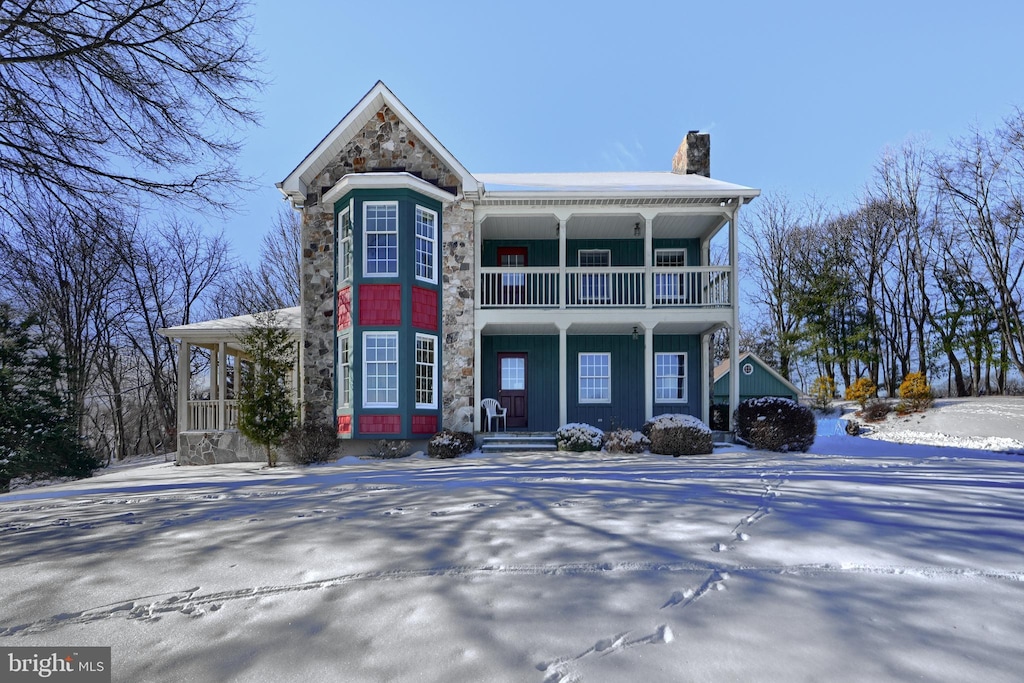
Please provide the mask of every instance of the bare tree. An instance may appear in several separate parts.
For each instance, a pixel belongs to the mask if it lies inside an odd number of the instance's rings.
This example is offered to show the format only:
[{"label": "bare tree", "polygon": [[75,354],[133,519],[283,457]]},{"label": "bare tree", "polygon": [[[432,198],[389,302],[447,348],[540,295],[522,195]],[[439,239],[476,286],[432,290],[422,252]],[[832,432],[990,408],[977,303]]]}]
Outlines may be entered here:
[{"label": "bare tree", "polygon": [[289,209],[283,209],[278,212],[270,229],[262,238],[259,263],[255,269],[245,266],[238,268],[235,279],[224,282],[217,297],[218,315],[231,316],[285,308],[298,305],[300,300],[301,234],[301,224],[297,213]]},{"label": "bare tree", "polygon": [[[6,0],[0,3],[0,180],[0,189],[6,197],[33,197],[79,209],[112,206],[142,196],[199,201],[215,207],[213,191],[239,181],[230,161],[238,146],[228,133],[257,119],[246,95],[260,85],[253,72],[256,56],[249,46],[246,0]],[[18,218],[14,203],[0,205],[0,217]]]}]

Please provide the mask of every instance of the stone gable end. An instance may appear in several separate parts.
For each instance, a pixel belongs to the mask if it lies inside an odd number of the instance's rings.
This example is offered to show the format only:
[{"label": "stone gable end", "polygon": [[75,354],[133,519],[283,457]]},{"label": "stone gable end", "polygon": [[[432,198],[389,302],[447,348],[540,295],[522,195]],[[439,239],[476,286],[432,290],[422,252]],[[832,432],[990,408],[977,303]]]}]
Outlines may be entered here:
[{"label": "stone gable end", "polygon": [[[312,182],[303,212],[302,231],[302,311],[304,331],[303,398],[306,421],[333,423],[335,342],[334,224],[333,207],[321,204],[321,196],[346,174],[380,171],[407,171],[457,195],[462,194],[459,178],[387,105],[376,113]],[[442,217],[443,229],[440,252],[442,299],[442,410],[444,426],[472,431],[474,290],[473,203],[458,199],[444,207]]]}]

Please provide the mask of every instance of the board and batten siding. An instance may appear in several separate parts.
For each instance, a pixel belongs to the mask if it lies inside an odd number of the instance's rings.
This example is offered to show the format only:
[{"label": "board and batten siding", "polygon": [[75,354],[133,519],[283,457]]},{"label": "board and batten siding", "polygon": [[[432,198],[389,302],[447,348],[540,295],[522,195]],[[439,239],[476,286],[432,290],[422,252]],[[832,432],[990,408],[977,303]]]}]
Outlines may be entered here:
[{"label": "board and batten siding", "polygon": [[558,398],[559,367],[558,360],[559,339],[557,335],[500,335],[481,337],[482,353],[481,397],[486,398],[498,398],[498,377],[497,354],[506,352],[527,353],[527,430],[553,432],[558,428],[559,405]]}]

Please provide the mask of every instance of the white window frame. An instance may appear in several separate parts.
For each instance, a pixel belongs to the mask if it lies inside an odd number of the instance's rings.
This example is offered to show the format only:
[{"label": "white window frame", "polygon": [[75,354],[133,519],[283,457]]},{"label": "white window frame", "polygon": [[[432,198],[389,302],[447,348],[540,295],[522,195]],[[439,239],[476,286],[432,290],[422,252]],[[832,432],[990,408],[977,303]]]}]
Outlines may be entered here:
[{"label": "white window frame", "polygon": [[[365,201],[363,205],[363,276],[368,278],[383,277],[397,277],[399,272],[399,260],[400,256],[399,239],[399,203],[395,201]],[[395,255],[393,270],[373,272],[370,267],[369,250],[370,235],[393,235]],[[394,213],[393,229],[382,230],[378,229],[371,230],[371,225],[369,217],[369,209],[379,207],[393,209]],[[389,259],[374,259],[373,263],[389,263]],[[391,216],[384,216],[385,221]]]},{"label": "white window frame", "polygon": [[[437,401],[438,336],[418,333],[415,336],[415,408],[420,409],[437,409]],[[430,402],[421,401],[420,376],[421,368],[427,371],[430,383]],[[421,342],[430,344],[430,357],[429,362],[422,362],[420,356]]]},{"label": "white window frame", "polygon": [[338,337],[338,375],[337,379],[338,409],[350,409],[352,405],[352,392],[353,388],[352,379],[352,339],[350,334],[345,334]]},{"label": "white window frame", "polygon": [[[688,354],[685,352],[660,352],[655,354],[654,371],[655,375],[654,379],[655,403],[670,404],[688,403],[688,379],[687,374]],[[682,380],[682,397],[665,397],[659,395],[659,380],[673,378],[678,388],[680,378]],[[673,356],[682,359],[675,375],[661,374],[662,365],[658,362],[660,358],[665,356]]]},{"label": "white window frame", "polygon": [[[400,376],[400,364],[398,332],[394,331],[363,332],[363,355],[362,359],[363,381],[363,408],[397,408],[399,404]],[[378,360],[371,361],[369,357],[369,344],[371,339],[392,339],[395,352],[395,357],[393,361],[389,360],[382,361]],[[394,380],[394,389],[387,388],[383,390],[394,395],[394,401],[369,401],[371,378],[389,378],[393,376]],[[380,374],[371,371],[371,367],[389,365],[393,363],[394,367],[394,373]]]},{"label": "white window frame", "polygon": [[338,284],[350,282],[353,276],[352,269],[352,237],[351,204],[338,214],[337,225],[338,242],[339,246],[337,256],[337,270],[336,275]]},{"label": "white window frame", "polygon": [[[415,211],[415,276],[417,280],[437,284],[437,272],[438,252],[437,248],[438,216],[437,212],[416,204]],[[430,237],[421,234],[421,225],[430,227],[431,232]],[[421,222],[421,216],[427,216],[431,217],[431,222]],[[420,258],[424,256],[429,259],[429,263],[422,263]],[[426,244],[426,248],[421,249],[421,242]],[[420,272],[421,266],[425,272],[422,276]]]},{"label": "white window frame", "polygon": [[[578,352],[577,400],[581,404],[611,404],[611,354],[608,352]],[[599,398],[584,398],[584,379],[589,380],[606,380],[606,396]],[[607,374],[590,374],[584,375],[584,357],[602,357],[606,360],[604,364],[607,369]],[[598,367],[595,365],[591,365],[587,367]]]},{"label": "white window frame", "polygon": [[[664,273],[654,272],[654,287],[655,301],[662,303],[678,304],[683,302],[687,298],[685,274],[675,273]],[[683,248],[654,249],[654,268],[665,267],[687,267],[687,250]],[[658,264],[659,256],[682,253],[682,265],[663,266]]]},{"label": "white window frame", "polygon": [[[606,304],[611,302],[611,279],[609,273],[605,272],[592,273],[584,273],[579,273],[578,290],[579,301],[583,304]],[[578,249],[577,254],[577,267],[582,269],[587,268],[611,268],[611,249]],[[600,254],[605,262],[603,265],[582,265],[584,254],[591,256]]]}]

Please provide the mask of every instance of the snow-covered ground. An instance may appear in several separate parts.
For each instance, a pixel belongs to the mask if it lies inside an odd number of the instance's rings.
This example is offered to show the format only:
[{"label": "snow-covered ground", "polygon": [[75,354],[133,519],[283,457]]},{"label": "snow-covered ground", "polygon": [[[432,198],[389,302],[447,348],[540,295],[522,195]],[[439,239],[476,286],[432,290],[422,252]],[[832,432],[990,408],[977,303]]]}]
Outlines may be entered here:
[{"label": "snow-covered ground", "polygon": [[118,470],[87,480],[0,495],[0,645],[112,645],[115,681],[140,681],[1020,681],[1024,658],[1024,414],[1020,399],[953,400],[923,417],[894,418],[865,437],[820,437],[809,454],[771,454],[732,447],[701,457],[591,454],[476,455],[452,461],[344,459],[330,466],[268,470],[249,464],[182,469],[166,462]]}]

